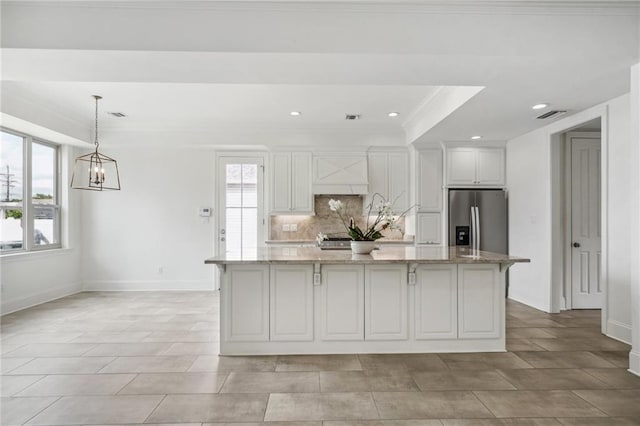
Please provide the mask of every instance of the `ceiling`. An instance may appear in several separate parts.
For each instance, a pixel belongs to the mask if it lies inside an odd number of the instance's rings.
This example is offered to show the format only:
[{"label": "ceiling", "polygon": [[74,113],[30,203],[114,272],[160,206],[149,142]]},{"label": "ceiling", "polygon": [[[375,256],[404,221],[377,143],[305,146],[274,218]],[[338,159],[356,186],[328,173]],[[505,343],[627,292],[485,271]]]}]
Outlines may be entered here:
[{"label": "ceiling", "polygon": [[[93,112],[92,93],[103,95],[102,111],[123,111],[128,117],[119,119],[104,116],[104,126],[114,132],[187,129],[205,132],[224,129],[226,143],[266,143],[266,129],[276,144],[279,131],[312,136],[306,139],[317,143],[324,134],[349,133],[348,143],[363,144],[376,132],[388,134],[385,143],[396,144],[467,140],[475,134],[486,140],[505,141],[548,123],[534,118],[544,111],[531,111],[531,105],[546,101],[551,107],[576,112],[629,92],[629,67],[640,60],[638,2],[426,1],[408,2],[180,2],[2,2],[2,112],[19,114],[48,109],[90,130]],[[471,88],[479,88],[463,96],[443,95],[450,88]],[[361,113],[362,121],[345,122],[344,113]],[[392,120],[386,113],[400,111],[400,116]],[[289,111],[302,111],[301,117],[290,117]]]}]

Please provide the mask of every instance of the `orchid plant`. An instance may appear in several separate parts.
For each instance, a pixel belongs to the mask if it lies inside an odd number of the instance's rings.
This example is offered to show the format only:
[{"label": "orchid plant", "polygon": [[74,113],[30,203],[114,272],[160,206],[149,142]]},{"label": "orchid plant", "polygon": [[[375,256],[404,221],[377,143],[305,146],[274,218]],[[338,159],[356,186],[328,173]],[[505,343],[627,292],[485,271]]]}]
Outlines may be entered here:
[{"label": "orchid plant", "polygon": [[[394,212],[393,207],[393,203],[388,201],[380,193],[375,193],[372,198],[371,202],[366,206],[367,212],[367,220],[365,230],[361,229],[356,223],[353,218],[347,214],[346,207],[342,201],[332,199],[328,202],[331,211],[337,212],[336,213],[345,227],[350,238],[355,241],[374,241],[383,237],[382,231],[389,229],[400,229],[400,220],[410,209],[406,210],[399,215]],[[319,243],[327,238],[326,234],[319,233],[316,239]],[[378,212],[375,218],[371,223],[372,211]]]}]

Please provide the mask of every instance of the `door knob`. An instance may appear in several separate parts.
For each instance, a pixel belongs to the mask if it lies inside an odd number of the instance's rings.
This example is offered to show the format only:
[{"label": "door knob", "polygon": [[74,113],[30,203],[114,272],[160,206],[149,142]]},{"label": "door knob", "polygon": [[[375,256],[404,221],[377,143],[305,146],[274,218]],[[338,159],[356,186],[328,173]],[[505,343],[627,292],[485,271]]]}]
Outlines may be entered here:
[{"label": "door knob", "polygon": [[578,248],[582,245],[579,244],[581,243],[575,242],[572,244],[574,248]]},{"label": "door knob", "polygon": [[220,234],[224,235],[226,233],[225,229],[221,229],[220,232]]},{"label": "door knob", "polygon": [[224,242],[226,240],[225,237],[221,237],[220,240],[220,241]]}]

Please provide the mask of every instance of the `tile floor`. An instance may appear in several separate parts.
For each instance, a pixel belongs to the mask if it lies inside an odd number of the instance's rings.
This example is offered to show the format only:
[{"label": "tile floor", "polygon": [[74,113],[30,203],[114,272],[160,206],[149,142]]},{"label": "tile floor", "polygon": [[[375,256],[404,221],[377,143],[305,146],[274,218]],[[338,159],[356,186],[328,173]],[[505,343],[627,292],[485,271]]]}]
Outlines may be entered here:
[{"label": "tile floor", "polygon": [[457,354],[217,357],[218,295],[211,293],[122,292],[106,293],[82,293],[2,317],[1,350],[1,425],[57,425],[263,423],[311,426],[550,425],[640,425],[640,378],[626,372],[629,346],[600,335],[600,311],[569,311],[552,316],[514,302],[508,302],[507,353]]}]

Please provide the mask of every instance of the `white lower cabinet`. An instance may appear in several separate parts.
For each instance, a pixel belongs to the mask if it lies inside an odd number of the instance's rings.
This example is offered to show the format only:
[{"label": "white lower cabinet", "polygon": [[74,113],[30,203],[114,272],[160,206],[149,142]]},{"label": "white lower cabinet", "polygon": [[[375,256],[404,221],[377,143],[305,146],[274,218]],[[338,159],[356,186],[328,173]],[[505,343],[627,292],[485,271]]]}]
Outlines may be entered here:
[{"label": "white lower cabinet", "polygon": [[320,339],[326,341],[364,341],[364,265],[322,265],[322,279],[319,304],[320,330]]},{"label": "white lower cabinet", "polygon": [[270,273],[270,341],[313,341],[313,265],[272,265]]},{"label": "white lower cabinet", "polygon": [[365,265],[365,340],[406,340],[408,336],[407,283],[407,265],[387,264],[379,265]]},{"label": "white lower cabinet", "polygon": [[502,280],[499,265],[491,264],[470,264],[459,266],[458,277],[458,308],[459,338],[495,338],[500,337],[501,329],[501,307],[502,299],[501,284]]},{"label": "white lower cabinet", "polygon": [[234,342],[256,342],[269,340],[269,265],[227,265],[226,279],[222,282],[222,289],[224,304],[224,317],[226,340]]},{"label": "white lower cabinet", "polygon": [[417,266],[416,271],[416,278],[414,308],[415,340],[454,339],[458,338],[458,314],[457,310],[458,286],[457,265],[444,265]]}]

